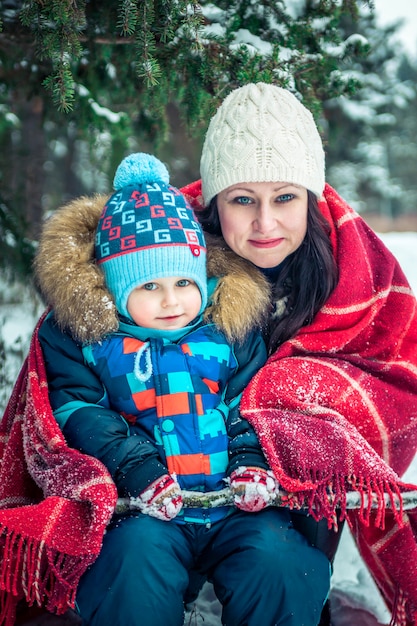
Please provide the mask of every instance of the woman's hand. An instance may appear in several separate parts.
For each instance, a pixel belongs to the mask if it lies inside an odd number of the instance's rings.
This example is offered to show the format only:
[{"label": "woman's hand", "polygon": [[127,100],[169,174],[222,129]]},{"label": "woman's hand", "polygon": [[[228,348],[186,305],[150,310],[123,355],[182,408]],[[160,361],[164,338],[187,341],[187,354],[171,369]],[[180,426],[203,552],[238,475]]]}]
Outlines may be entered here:
[{"label": "woman's hand", "polygon": [[256,467],[248,467],[242,466],[232,472],[230,479],[230,489],[232,493],[235,505],[240,509],[247,512],[258,512],[273,503],[279,488],[279,484],[271,471]]}]

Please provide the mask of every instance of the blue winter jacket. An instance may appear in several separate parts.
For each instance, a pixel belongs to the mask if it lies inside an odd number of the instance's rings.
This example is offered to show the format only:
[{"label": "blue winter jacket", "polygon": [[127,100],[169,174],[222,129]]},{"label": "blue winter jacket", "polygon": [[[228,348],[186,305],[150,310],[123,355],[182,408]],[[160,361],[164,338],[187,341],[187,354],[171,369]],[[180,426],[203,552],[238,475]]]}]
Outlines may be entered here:
[{"label": "blue winter jacket", "polygon": [[[176,475],[181,488],[206,492],[223,488],[225,478],[240,465],[268,467],[254,431],[247,421],[240,417],[238,406],[241,392],[266,360],[266,347],[259,333],[251,333],[242,345],[230,345],[215,325],[198,322],[179,331],[172,331],[169,340],[158,331],[150,331],[122,321],[119,330],[97,343],[82,347],[59,329],[51,312],[42,325],[39,334],[46,365],[51,404],[56,418],[69,445],[101,460],[109,470],[121,496],[135,497],[157,478],[168,472]],[[214,509],[183,509],[176,522],[212,523],[227,514],[227,508]]]}]

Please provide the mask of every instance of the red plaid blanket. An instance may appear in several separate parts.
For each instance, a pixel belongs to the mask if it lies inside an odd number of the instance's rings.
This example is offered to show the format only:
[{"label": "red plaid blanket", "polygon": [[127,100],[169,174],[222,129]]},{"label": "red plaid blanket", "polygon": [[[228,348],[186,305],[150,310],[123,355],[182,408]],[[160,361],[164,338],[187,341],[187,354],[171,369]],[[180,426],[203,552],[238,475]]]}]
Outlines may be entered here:
[{"label": "red plaid blanket", "polygon": [[19,376],[0,425],[0,625],[13,626],[17,602],[24,597],[30,606],[35,602],[59,614],[74,606],[75,592],[80,576],[99,553],[105,528],[113,512],[117,497],[115,486],[103,465],[98,461],[67,447],[49,405],[45,369],[36,329],[33,336],[28,356]]}]

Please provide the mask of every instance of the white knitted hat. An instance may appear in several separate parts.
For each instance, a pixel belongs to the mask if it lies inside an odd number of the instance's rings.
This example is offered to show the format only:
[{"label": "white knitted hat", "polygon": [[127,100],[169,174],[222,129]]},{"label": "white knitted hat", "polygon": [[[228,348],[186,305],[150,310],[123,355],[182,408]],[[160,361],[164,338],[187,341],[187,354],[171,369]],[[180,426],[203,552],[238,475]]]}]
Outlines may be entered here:
[{"label": "white knitted hat", "polygon": [[312,115],[289,91],[273,85],[264,83],[251,83],[235,90],[227,96],[210,122],[203,147],[200,168],[203,198],[206,205],[221,191],[234,184],[246,182],[285,182],[299,185],[311,191],[319,198],[322,194],[325,182],[325,165],[322,141]]}]

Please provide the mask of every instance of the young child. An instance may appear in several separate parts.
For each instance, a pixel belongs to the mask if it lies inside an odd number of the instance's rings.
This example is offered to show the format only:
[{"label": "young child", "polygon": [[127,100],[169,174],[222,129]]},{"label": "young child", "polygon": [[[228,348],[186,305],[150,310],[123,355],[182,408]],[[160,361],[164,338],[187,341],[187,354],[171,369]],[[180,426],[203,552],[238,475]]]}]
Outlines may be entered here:
[{"label": "young child", "polygon": [[[109,471],[121,497],[133,499],[139,510],[115,517],[106,534],[100,556],[81,581],[76,599],[85,624],[102,625],[181,626],[192,572],[209,577],[222,604],[224,624],[272,624],[278,621],[282,608],[267,598],[281,592],[282,581],[273,577],[283,533],[291,532],[288,511],[268,507],[278,489],[252,428],[239,414],[239,396],[248,382],[265,361],[266,351],[260,332],[252,331],[242,343],[232,345],[204,313],[210,297],[206,274],[206,251],[203,232],[184,196],[169,184],[169,175],[162,163],[152,156],[139,153],[126,158],[118,168],[114,182],[115,192],[105,205],[96,230],[95,259],[119,313],[119,329],[82,345],[82,360],[78,355],[79,346],[70,336],[59,331],[52,311],[39,331],[46,366],[51,403],[56,418],[69,445],[102,461]],[[182,489],[204,492],[222,489],[228,481],[237,507],[193,508],[183,506]]]},{"label": "young child", "polygon": [[[228,508],[208,509],[182,509],[181,488],[202,491],[219,490],[225,486],[224,479],[232,473],[232,485],[254,483],[236,500],[243,510],[259,510],[268,504],[268,488],[273,481],[268,479],[266,462],[253,432],[238,416],[236,382],[228,384],[241,373],[240,392],[266,359],[265,345],[259,333],[253,333],[242,346],[231,347],[216,327],[203,321],[202,316],[207,303],[206,248],[202,230],[191,209],[180,192],[168,184],[169,176],[165,166],[152,155],[134,154],[124,160],[117,170],[114,185],[117,190],[105,206],[96,232],[95,257],[120,316],[119,331],[83,348],[85,360],[101,381],[105,390],[103,406],[119,413],[129,425],[130,435],[135,437],[122,444],[129,447],[129,454],[114,451],[120,447],[112,428],[106,434],[102,413],[99,417],[102,434],[99,450],[90,447],[90,424],[85,437],[81,432],[86,418],[73,419],[64,426],[65,435],[72,444],[103,460],[116,481],[121,496],[134,497],[139,510],[160,519],[209,524],[225,516]],[[243,473],[236,469],[248,464],[256,467]],[[242,438],[242,424],[247,436]],[[100,452],[105,447],[104,459]]]}]

